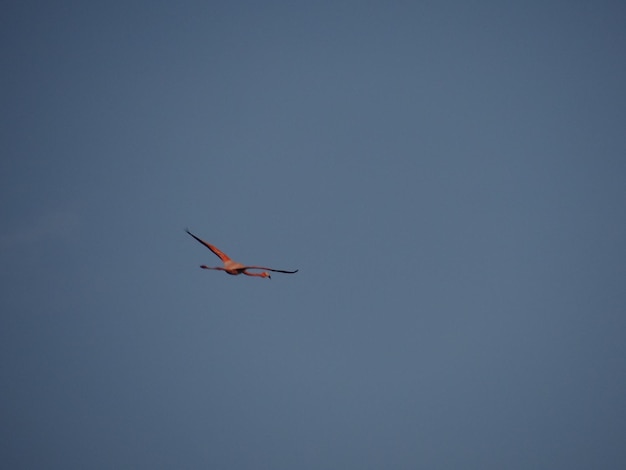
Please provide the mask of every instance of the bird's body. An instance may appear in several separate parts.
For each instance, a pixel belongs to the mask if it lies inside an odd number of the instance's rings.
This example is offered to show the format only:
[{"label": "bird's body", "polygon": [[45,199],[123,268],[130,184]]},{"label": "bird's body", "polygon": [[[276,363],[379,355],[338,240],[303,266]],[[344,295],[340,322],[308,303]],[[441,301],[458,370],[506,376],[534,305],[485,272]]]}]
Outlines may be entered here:
[{"label": "bird's body", "polygon": [[[267,271],[277,272],[291,274],[298,272],[298,270],[291,271],[274,269],[258,266],[248,266],[233,260],[215,246],[201,239],[193,234],[187,229],[186,232],[200,243],[206,247],[222,260],[224,267],[211,267],[204,265],[199,266],[203,269],[223,271],[231,275],[236,275],[243,274],[249,276],[267,278],[271,279],[271,275]],[[249,270],[263,270],[259,273],[249,272]]]}]

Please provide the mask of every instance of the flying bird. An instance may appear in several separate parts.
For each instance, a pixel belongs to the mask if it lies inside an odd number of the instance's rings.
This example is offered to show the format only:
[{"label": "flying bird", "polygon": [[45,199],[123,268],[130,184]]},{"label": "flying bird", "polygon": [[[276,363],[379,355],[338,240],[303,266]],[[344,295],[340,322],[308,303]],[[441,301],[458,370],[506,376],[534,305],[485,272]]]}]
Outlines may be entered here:
[{"label": "flying bird", "polygon": [[[297,269],[293,271],[273,269],[260,266],[248,266],[233,260],[213,245],[201,239],[186,229],[186,232],[200,243],[206,247],[222,260],[224,267],[211,267],[204,265],[199,266],[203,269],[216,270],[223,271],[231,275],[236,275],[243,274],[249,276],[265,278],[271,279],[271,275],[267,271],[291,274],[299,272]],[[250,272],[247,270],[264,270],[259,273]]]}]

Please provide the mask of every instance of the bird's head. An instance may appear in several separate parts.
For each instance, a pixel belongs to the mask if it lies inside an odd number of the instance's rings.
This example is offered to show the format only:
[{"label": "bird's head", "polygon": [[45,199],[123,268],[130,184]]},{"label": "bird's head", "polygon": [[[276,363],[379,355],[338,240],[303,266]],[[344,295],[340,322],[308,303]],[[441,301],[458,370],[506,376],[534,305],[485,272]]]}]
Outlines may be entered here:
[{"label": "bird's head", "polygon": [[266,271],[262,272],[262,274],[261,274],[263,278],[267,278],[271,280],[271,276],[269,272],[264,272]]}]

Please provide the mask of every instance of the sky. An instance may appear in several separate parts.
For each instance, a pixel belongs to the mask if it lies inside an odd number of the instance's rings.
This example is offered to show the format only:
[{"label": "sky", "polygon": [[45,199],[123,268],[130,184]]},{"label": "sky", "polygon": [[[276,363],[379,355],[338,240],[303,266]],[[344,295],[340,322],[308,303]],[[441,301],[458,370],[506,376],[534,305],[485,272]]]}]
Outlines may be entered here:
[{"label": "sky", "polygon": [[[626,469],[626,7],[620,1],[348,1],[23,1],[4,2],[0,29],[0,457],[10,469],[210,468],[221,469]],[[199,264],[220,265],[216,256],[185,233],[186,227],[239,261],[300,272],[273,275],[271,280],[200,270]]]}]

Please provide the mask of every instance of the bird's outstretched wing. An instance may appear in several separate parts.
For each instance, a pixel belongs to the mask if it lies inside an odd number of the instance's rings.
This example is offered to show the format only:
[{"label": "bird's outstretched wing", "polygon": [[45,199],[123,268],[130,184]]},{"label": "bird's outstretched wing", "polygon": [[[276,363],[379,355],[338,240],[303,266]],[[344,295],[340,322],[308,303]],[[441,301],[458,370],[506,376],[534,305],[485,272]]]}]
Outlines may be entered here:
[{"label": "bird's outstretched wing", "polygon": [[245,266],[245,269],[257,269],[270,271],[275,272],[291,274],[297,273],[299,270],[297,269],[293,271],[283,270],[274,269],[265,267],[257,266]]},{"label": "bird's outstretched wing", "polygon": [[203,240],[196,236],[187,229],[186,228],[186,232],[195,239],[209,249],[216,255],[224,262],[231,260],[228,256],[213,245]]}]

